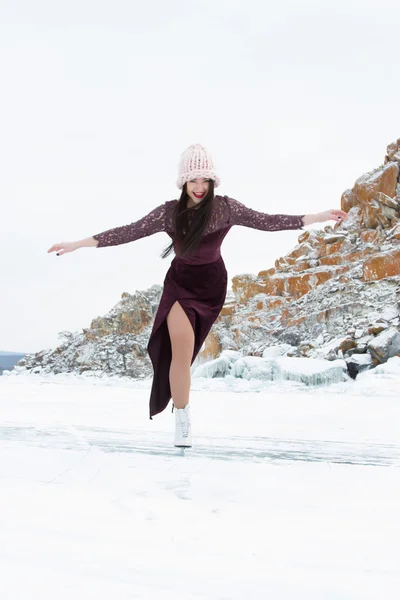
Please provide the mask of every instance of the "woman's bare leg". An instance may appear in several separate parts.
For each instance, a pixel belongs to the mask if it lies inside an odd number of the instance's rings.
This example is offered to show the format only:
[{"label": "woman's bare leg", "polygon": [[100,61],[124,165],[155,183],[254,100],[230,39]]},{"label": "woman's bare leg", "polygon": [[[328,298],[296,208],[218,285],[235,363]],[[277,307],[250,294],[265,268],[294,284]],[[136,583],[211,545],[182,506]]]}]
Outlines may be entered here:
[{"label": "woman's bare leg", "polygon": [[183,408],[189,403],[190,381],[191,381],[190,372],[191,360],[193,355],[194,345],[194,335],[193,328],[188,318],[181,305],[176,301],[167,316],[167,324],[171,341],[172,353],[172,357],[169,376],[170,376],[170,385],[173,402],[175,408]]}]

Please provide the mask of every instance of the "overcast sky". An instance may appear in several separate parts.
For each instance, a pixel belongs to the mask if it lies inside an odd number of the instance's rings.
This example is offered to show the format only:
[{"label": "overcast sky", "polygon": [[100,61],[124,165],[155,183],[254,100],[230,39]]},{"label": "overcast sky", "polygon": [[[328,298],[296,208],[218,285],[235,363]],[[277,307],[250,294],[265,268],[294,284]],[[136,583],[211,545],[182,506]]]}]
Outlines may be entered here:
[{"label": "overcast sky", "polygon": [[[123,292],[133,293],[163,281],[173,255],[162,261],[160,254],[171,240],[165,232],[121,246],[101,249],[85,248],[61,257],[46,252],[53,243],[84,238],[112,227],[134,222],[165,201],[180,197],[175,183],[180,155],[192,142],[204,144],[213,155],[222,182],[216,193],[228,195],[259,211],[304,214],[340,207],[340,195],[364,173],[382,164],[387,144],[400,137],[398,54],[400,3],[387,1],[227,0],[71,0],[67,2],[0,0],[0,241],[1,247],[0,350],[33,352],[59,345],[58,331],[79,331],[116,304]],[[271,233],[234,226],[221,246],[229,277],[268,268],[297,243],[299,231]]]}]

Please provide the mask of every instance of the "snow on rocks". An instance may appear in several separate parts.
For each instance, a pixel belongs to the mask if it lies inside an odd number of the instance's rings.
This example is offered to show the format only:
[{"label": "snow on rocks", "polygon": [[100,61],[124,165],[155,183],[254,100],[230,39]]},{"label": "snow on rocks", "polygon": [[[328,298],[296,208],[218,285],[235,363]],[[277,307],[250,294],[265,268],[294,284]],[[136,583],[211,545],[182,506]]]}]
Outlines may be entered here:
[{"label": "snow on rocks", "polygon": [[203,377],[207,378],[231,376],[237,378],[251,380],[258,379],[268,381],[295,381],[310,386],[328,385],[348,380],[346,362],[340,359],[330,362],[324,360],[289,357],[267,357],[245,356],[239,358],[233,354],[229,355],[222,353],[220,357],[204,364],[197,368],[193,374],[194,378]]},{"label": "snow on rocks", "polygon": [[331,362],[323,360],[303,358],[297,358],[281,357],[276,359],[277,369],[277,375],[276,379],[296,381],[301,382],[309,386],[329,385],[335,383],[345,381],[349,378],[346,376],[347,366],[344,360],[338,359]]},{"label": "snow on rocks", "polygon": [[382,381],[386,382],[393,381],[395,382],[395,389],[397,388],[400,375],[400,356],[394,356],[396,357],[389,358],[387,362],[383,364],[379,364],[371,370],[367,370],[359,373],[356,380],[363,388],[365,383],[366,387],[373,387],[373,382],[375,381],[378,388],[382,386]]},{"label": "snow on rocks", "polygon": [[338,356],[343,357],[344,353],[352,348],[355,348],[357,345],[356,341],[350,336],[346,335],[332,340],[327,344],[318,349],[316,355],[331,360]]},{"label": "snow on rocks", "polygon": [[268,358],[273,357],[282,356],[294,349],[293,345],[287,344],[279,344],[281,345],[272,346],[268,347],[263,350],[262,357],[264,358]]},{"label": "snow on rocks", "polygon": [[237,378],[248,379],[260,379],[270,381],[276,379],[275,373],[276,369],[276,363],[274,359],[264,359],[260,357],[250,356],[249,356],[238,359],[232,366],[231,375]]},{"label": "snow on rocks", "polygon": [[373,359],[370,354],[354,354],[345,359],[347,366],[348,372],[351,378],[355,379],[358,374],[369,369],[373,367]]},{"label": "snow on rocks", "polygon": [[373,358],[374,358],[380,363],[384,363],[390,358],[400,354],[400,333],[396,328],[392,327],[385,330],[378,334],[376,338],[370,341],[368,345],[368,349]]},{"label": "snow on rocks", "polygon": [[339,241],[343,241],[346,237],[348,234],[347,230],[342,233],[340,233],[328,235],[325,236],[324,239],[325,244],[332,244]]},{"label": "snow on rocks", "polygon": [[198,366],[193,365],[192,374],[193,377],[204,377],[209,378],[224,377],[231,373],[232,365],[234,361],[240,359],[242,353],[235,351],[224,350],[220,356],[213,360],[208,361]]}]

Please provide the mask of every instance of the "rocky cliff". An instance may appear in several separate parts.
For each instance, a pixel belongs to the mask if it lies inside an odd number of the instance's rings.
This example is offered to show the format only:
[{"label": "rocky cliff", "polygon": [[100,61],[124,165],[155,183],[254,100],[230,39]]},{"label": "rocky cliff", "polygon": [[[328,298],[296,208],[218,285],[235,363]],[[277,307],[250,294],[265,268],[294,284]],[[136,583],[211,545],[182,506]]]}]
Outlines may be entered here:
[{"label": "rocky cliff", "polygon": [[[388,146],[383,164],[358,179],[351,190],[345,190],[341,199],[341,208],[350,214],[346,221],[320,230],[309,230],[302,232],[295,247],[287,255],[276,260],[275,266],[254,275],[238,275],[232,279],[232,286],[220,315],[213,327],[194,366],[217,357],[225,350],[239,350],[242,355],[258,356],[275,355],[346,360],[350,375],[354,377],[360,371],[374,366],[400,353],[400,176],[400,139]],[[27,356],[19,365],[35,372],[61,372],[93,370],[104,373],[124,374],[137,378],[149,377],[153,372],[146,348],[162,288],[154,285],[149,290],[132,295],[124,293],[120,301],[108,314],[93,321],[89,328],[78,334],[62,332],[63,343],[56,349]]]},{"label": "rocky cliff", "polygon": [[232,278],[233,299],[225,304],[218,320],[207,338],[203,356],[214,357],[225,348],[234,349],[244,348],[248,355],[262,356],[266,347],[274,345],[276,354],[332,359],[345,358],[353,377],[360,369],[384,362],[390,357],[400,353],[399,311],[400,307],[400,139],[389,145],[382,165],[359,178],[351,190],[345,190],[341,199],[341,208],[350,214],[345,222],[319,230],[304,231],[298,238],[298,244],[289,254],[276,260],[274,267],[254,275],[242,275]]},{"label": "rocky cliff", "polygon": [[99,374],[112,374],[129,376],[135,378],[145,378],[152,375],[152,366],[146,348],[155,315],[163,288],[157,284],[144,292],[139,291],[134,294],[123,293],[120,300],[107,314],[92,321],[90,327],[80,333],[62,332],[58,335],[63,343],[55,349],[47,350],[28,355],[17,365],[33,373],[67,373],[72,372],[80,374],[86,371],[95,371]]}]

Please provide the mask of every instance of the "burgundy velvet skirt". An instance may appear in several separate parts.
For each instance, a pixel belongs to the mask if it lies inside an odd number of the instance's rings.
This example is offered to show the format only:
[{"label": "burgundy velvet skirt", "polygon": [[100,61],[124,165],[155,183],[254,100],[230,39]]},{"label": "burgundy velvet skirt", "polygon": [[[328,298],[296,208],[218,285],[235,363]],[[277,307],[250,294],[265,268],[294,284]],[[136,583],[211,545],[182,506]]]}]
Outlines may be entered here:
[{"label": "burgundy velvet skirt", "polygon": [[178,301],[188,317],[193,328],[195,338],[194,349],[191,364],[192,365],[204,342],[213,324],[219,315],[225,301],[227,289],[227,271],[222,257],[211,263],[196,265],[186,264],[176,256],[172,261],[165,277],[163,291],[153,325],[147,348],[153,367],[154,372],[149,405],[151,418],[165,409],[171,398],[169,375],[172,351],[166,318],[173,304]]}]

